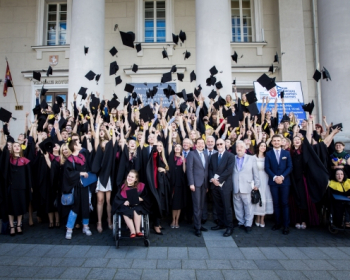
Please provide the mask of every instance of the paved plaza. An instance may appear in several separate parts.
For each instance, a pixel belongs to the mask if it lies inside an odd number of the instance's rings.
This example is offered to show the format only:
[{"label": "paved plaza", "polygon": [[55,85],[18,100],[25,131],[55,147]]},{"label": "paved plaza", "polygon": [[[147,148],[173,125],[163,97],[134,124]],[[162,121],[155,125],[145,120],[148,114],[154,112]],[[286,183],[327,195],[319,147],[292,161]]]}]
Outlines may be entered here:
[{"label": "paved plaza", "polygon": [[[233,236],[226,238],[222,236],[223,231],[212,231],[204,232],[201,238],[194,236],[192,225],[184,224],[178,229],[165,228],[163,237],[151,233],[151,247],[147,248],[143,246],[143,240],[122,240],[119,249],[115,248],[111,230],[106,230],[100,235],[92,228],[93,233],[91,237],[83,236],[80,230],[75,230],[71,242],[64,239],[64,229],[46,229],[47,224],[37,225],[31,228],[24,226],[24,236],[0,236],[0,279],[146,279],[266,279],[270,280],[277,279],[350,279],[350,234],[340,233],[332,236],[325,228],[312,228],[305,230],[291,230],[290,236],[286,236],[270,230],[272,222],[268,221],[266,229],[254,227],[252,233],[248,234],[236,227]],[[215,224],[209,221],[205,225],[208,229]]]}]

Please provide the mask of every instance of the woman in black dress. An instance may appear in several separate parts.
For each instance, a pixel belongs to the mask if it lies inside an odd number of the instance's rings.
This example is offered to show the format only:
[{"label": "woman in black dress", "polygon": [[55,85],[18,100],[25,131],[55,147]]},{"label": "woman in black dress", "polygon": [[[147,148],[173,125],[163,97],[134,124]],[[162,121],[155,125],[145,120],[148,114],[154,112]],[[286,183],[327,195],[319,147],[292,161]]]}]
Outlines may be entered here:
[{"label": "woman in black dress", "polygon": [[[170,140],[169,141],[168,145],[169,159],[168,158],[170,178],[171,194],[172,221],[170,225],[171,228],[179,228],[179,219],[182,208],[185,208],[186,204],[186,190],[187,182],[185,173],[186,171],[186,162],[184,157],[182,153],[182,146],[179,144],[175,144],[174,149]],[[171,130],[169,133],[171,134]],[[171,137],[168,138],[171,139]]]},{"label": "woman in black dress", "polygon": [[[130,238],[140,237],[144,235],[143,234],[140,229],[141,223],[141,215],[147,214],[150,205],[147,194],[147,191],[144,184],[138,181],[139,177],[138,173],[134,170],[131,170],[128,174],[126,179],[124,183],[121,187],[113,201],[112,214],[116,213],[122,215],[124,219],[126,224],[130,231]],[[139,204],[135,205],[131,205],[127,198],[127,191],[132,189],[136,189],[139,197]]]}]

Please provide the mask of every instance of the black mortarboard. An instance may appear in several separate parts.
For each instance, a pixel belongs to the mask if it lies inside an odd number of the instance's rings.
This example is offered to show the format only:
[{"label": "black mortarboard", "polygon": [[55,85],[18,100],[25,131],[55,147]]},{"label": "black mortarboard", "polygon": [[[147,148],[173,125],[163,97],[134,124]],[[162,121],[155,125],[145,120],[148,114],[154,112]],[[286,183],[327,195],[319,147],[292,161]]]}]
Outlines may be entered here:
[{"label": "black mortarboard", "polygon": [[167,112],[167,117],[168,115],[171,119],[174,114],[176,110],[175,109],[172,105],[170,105]]},{"label": "black mortarboard", "polygon": [[12,113],[3,108],[0,108],[0,119],[3,123],[4,122],[8,123],[11,117],[12,117]]},{"label": "black mortarboard", "polygon": [[166,83],[171,81],[172,80],[172,76],[171,72],[166,72],[168,73],[164,73],[161,80],[161,83]]},{"label": "black mortarboard", "polygon": [[215,84],[216,80],[217,79],[213,76],[210,76],[210,77],[206,79],[206,82],[207,86],[213,86]]},{"label": "black mortarboard", "polygon": [[218,72],[218,71],[214,65],[210,70],[209,70],[212,76],[217,74]]},{"label": "black mortarboard", "polygon": [[143,122],[151,121],[154,117],[153,111],[152,110],[149,105],[146,106],[140,109],[140,119],[142,119],[145,121]]},{"label": "black mortarboard", "polygon": [[152,96],[154,96],[158,91],[158,86],[153,86],[153,88],[151,92]]},{"label": "black mortarboard", "polygon": [[262,87],[266,87],[271,83],[272,79],[265,74],[262,74],[257,80],[257,81]]},{"label": "black mortarboard", "polygon": [[122,81],[120,77],[121,76],[117,76],[116,78],[115,76],[115,82],[116,86],[121,83],[122,83]]},{"label": "black mortarboard", "polygon": [[95,80],[98,85],[98,82],[101,76],[101,74],[97,74],[95,77]]},{"label": "black mortarboard", "polygon": [[198,88],[200,92],[202,89],[201,85],[199,83]]},{"label": "black mortarboard", "polygon": [[192,82],[192,81],[196,80],[196,75],[194,71],[194,69],[190,74],[190,82]]},{"label": "black mortarboard", "polygon": [[41,91],[41,96],[45,96],[45,95],[48,90],[49,89],[45,89],[43,84]]},{"label": "black mortarboard", "polygon": [[114,108],[116,109],[119,105],[120,103],[116,98],[112,98],[112,100],[108,101],[108,104],[107,105],[110,110]]},{"label": "black mortarboard", "polygon": [[279,63],[279,57],[277,51],[274,57],[274,62],[275,62]]},{"label": "black mortarboard", "polygon": [[246,96],[248,103],[251,104],[257,101],[256,94],[254,91],[252,91],[248,93],[247,92]]},{"label": "black mortarboard", "polygon": [[52,74],[52,68],[50,65],[49,67],[46,74],[47,76],[48,78],[50,74],[51,76]]},{"label": "black mortarboard", "polygon": [[[169,99],[169,98],[171,95],[175,95],[175,93],[171,86],[169,84],[168,87],[163,89],[163,91],[166,97]],[[153,96],[151,92],[150,91],[150,96],[152,96],[153,98],[154,94]]]},{"label": "black mortarboard", "polygon": [[131,95],[133,99],[136,99],[137,97],[137,93],[135,92],[134,91]]},{"label": "black mortarboard", "polygon": [[247,108],[249,112],[252,116],[260,114],[259,113],[259,112],[256,102],[252,103],[251,102]]},{"label": "black mortarboard", "polygon": [[62,105],[64,102],[64,100],[61,96],[57,95],[56,97],[56,101],[59,107],[62,107]]},{"label": "black mortarboard", "polygon": [[317,82],[321,79],[322,75],[321,72],[316,69],[313,76],[313,79]]},{"label": "black mortarboard", "polygon": [[60,112],[60,108],[58,104],[54,103],[52,107],[52,112],[55,114],[59,114]]},{"label": "black mortarboard", "polygon": [[81,87],[78,93],[80,96],[81,94],[83,101],[87,96],[86,92],[87,88],[83,87]]},{"label": "black mortarboard", "polygon": [[200,94],[201,92],[201,90],[196,89],[198,88],[194,88],[194,94],[197,98]]},{"label": "black mortarboard", "polygon": [[208,96],[209,99],[213,99],[214,100],[216,98],[217,94],[215,90],[212,90]]},{"label": "black mortarboard", "polygon": [[226,100],[220,96],[218,100],[219,104],[221,105],[219,106],[224,106],[226,104]]},{"label": "black mortarboard", "polygon": [[183,43],[186,39],[186,33],[181,30],[179,34],[179,37],[182,42]]},{"label": "black mortarboard", "polygon": [[191,55],[191,53],[186,50],[184,54],[185,54],[184,60],[185,58],[185,60],[188,59]]},{"label": "black mortarboard", "polygon": [[32,110],[34,115],[39,115],[41,113],[41,109],[40,105],[36,105],[35,109],[34,107],[33,109],[34,110]]},{"label": "black mortarboard", "polygon": [[234,79],[232,84],[235,85],[236,85],[236,79]]},{"label": "black mortarboard", "polygon": [[179,81],[183,82],[184,74],[180,73],[177,73],[177,77]]},{"label": "black mortarboard", "polygon": [[276,86],[275,79],[276,78],[272,78],[270,82],[266,87],[267,90],[269,90],[275,87]]},{"label": "black mortarboard", "polygon": [[186,90],[184,89],[180,92],[176,93],[177,96],[184,99],[186,101],[187,101],[187,97]]},{"label": "black mortarboard", "polygon": [[215,85],[217,89],[221,89],[223,87],[221,81],[220,81],[215,84]]},{"label": "black mortarboard", "polygon": [[169,59],[166,49],[165,51],[165,47],[162,52],[163,59],[166,58],[168,58],[168,61]]},{"label": "black mortarboard", "polygon": [[136,73],[138,70],[138,65],[134,64],[133,63],[132,71]]},{"label": "black mortarboard", "polygon": [[184,102],[180,104],[180,112],[183,113],[184,113],[187,108],[187,106],[186,102]]},{"label": "black mortarboard", "polygon": [[173,42],[177,45],[178,45],[179,37],[178,35],[172,34]]},{"label": "black mortarboard", "polygon": [[89,81],[93,80],[96,75],[93,71],[90,70],[85,76]]},{"label": "black mortarboard", "polygon": [[121,38],[123,43],[123,45],[133,48],[134,48],[134,46],[135,34],[132,32],[125,33],[125,32],[120,31]]},{"label": "black mortarboard", "polygon": [[284,114],[281,120],[281,123],[286,122],[290,122],[290,119],[288,115]]},{"label": "black mortarboard", "polygon": [[187,101],[189,102],[193,102],[194,100],[194,98],[193,93],[189,93],[188,95],[187,93]]},{"label": "black mortarboard", "polygon": [[134,86],[130,84],[126,84],[124,90],[127,92],[132,93],[134,89]]},{"label": "black mortarboard", "polygon": [[110,66],[109,75],[113,75],[117,73],[116,72],[119,70],[119,67],[116,61],[112,62],[111,61]]},{"label": "black mortarboard", "polygon": [[274,73],[272,72],[274,72],[274,68],[273,63],[269,68],[268,72]]},{"label": "black mortarboard", "polygon": [[118,50],[113,46],[109,51],[112,56],[115,56],[118,52]]},{"label": "black mortarboard", "polygon": [[324,66],[322,72],[323,79],[326,79],[328,82],[328,79],[331,80],[331,78],[330,74],[326,68]]},{"label": "black mortarboard", "polygon": [[284,91],[281,91],[280,96],[280,98],[284,98]]},{"label": "black mortarboard", "polygon": [[310,116],[311,115],[314,108],[314,103],[313,99],[310,103],[302,105],[302,107],[305,112],[309,112]]},{"label": "black mortarboard", "polygon": [[92,114],[96,114],[98,107],[98,106],[100,102],[99,98],[98,98],[93,95],[91,95],[91,99],[90,108]]},{"label": "black mortarboard", "polygon": [[41,106],[42,109],[47,109],[48,107],[48,105],[45,98],[41,101],[40,107]]},{"label": "black mortarboard", "polygon": [[15,141],[13,137],[9,135],[8,134],[6,138],[8,144],[9,143],[14,143]]},{"label": "black mortarboard", "polygon": [[216,101],[213,105],[216,110],[219,110],[220,106],[220,105],[219,101]]},{"label": "black mortarboard", "polygon": [[46,154],[47,152],[51,153],[53,152],[53,148],[55,145],[53,142],[52,138],[50,137],[47,138],[40,143],[39,146],[43,153]]},{"label": "black mortarboard", "polygon": [[229,123],[233,129],[234,128],[239,127],[239,116],[231,116],[233,115],[227,117],[227,123]]},{"label": "black mortarboard", "polygon": [[338,126],[342,131],[343,126],[342,123],[341,123],[331,126],[332,130],[336,129]]},{"label": "black mortarboard", "polygon": [[59,129],[61,130],[66,127],[67,123],[67,120],[65,118],[61,118],[59,121]]},{"label": "black mortarboard", "polygon": [[235,53],[231,56],[233,61],[235,61],[237,64],[238,54],[237,55],[236,51],[233,52]]},{"label": "black mortarboard", "polygon": [[86,55],[88,53],[89,47],[84,46],[84,54]]},{"label": "black mortarboard", "polygon": [[137,53],[141,51],[142,50],[141,43],[137,43],[139,44],[136,44],[136,47]]},{"label": "black mortarboard", "polygon": [[173,65],[171,69],[171,72],[174,73],[178,70],[177,69],[176,65]]},{"label": "black mortarboard", "polygon": [[125,97],[124,100],[124,106],[125,106],[130,102],[130,98],[132,97],[129,96],[127,97]]},{"label": "black mortarboard", "polygon": [[230,108],[226,110],[225,107],[222,111],[224,119],[225,118],[226,118],[230,116],[232,116],[232,110]]},{"label": "black mortarboard", "polygon": [[41,73],[39,72],[33,71],[33,78],[38,81],[42,80],[41,79]]}]

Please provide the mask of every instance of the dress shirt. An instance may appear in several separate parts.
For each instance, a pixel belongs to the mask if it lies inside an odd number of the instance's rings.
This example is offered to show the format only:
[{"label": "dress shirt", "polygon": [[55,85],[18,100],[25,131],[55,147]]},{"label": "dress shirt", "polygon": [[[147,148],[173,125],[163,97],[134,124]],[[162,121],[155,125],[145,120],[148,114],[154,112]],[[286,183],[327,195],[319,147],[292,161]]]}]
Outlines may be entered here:
[{"label": "dress shirt", "polygon": [[236,156],[236,163],[238,171],[240,171],[242,168],[244,160],[244,154],[243,157],[240,157]]}]

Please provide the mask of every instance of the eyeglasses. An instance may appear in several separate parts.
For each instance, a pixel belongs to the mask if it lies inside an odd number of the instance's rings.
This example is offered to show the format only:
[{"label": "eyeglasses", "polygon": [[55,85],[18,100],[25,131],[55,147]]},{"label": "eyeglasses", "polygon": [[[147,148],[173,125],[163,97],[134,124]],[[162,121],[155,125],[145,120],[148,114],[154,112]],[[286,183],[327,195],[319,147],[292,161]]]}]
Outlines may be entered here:
[{"label": "eyeglasses", "polygon": [[218,143],[215,145],[219,146],[220,145],[224,145],[224,143]]}]

